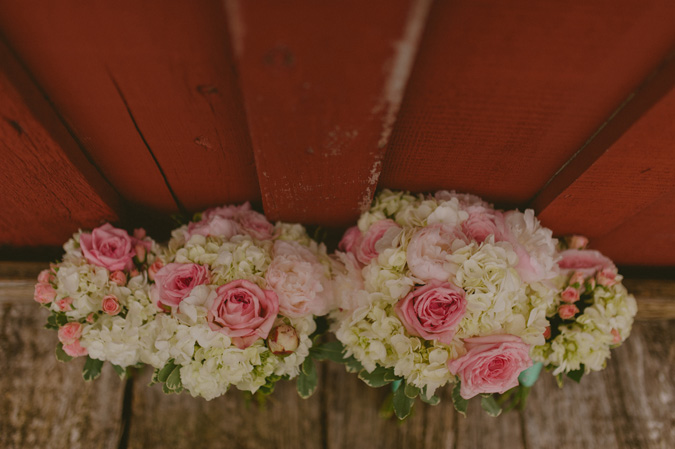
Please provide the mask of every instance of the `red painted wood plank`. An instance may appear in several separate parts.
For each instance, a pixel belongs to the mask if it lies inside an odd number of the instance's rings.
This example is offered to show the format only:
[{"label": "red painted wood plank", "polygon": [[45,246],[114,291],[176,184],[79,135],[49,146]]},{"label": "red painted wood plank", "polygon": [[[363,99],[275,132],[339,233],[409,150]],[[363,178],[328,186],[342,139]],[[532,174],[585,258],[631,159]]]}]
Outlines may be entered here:
[{"label": "red painted wood plank", "polygon": [[0,3],[0,26],[4,34],[83,142],[92,157],[126,199],[155,210],[170,212],[180,209],[197,210],[215,204],[259,199],[259,191],[245,117],[232,61],[227,28],[221,1],[126,1],[113,3],[102,1],[82,2],[71,0],[48,4],[35,0]]},{"label": "red painted wood plank", "polygon": [[2,162],[0,173],[0,246],[60,246],[80,227],[94,227],[104,220],[117,221],[120,204],[117,195],[96,170],[85,158],[80,148],[64,126],[55,112],[4,43],[0,40],[0,158]]},{"label": "red painted wood plank", "polygon": [[[589,236],[593,245],[605,252],[619,263],[638,265],[675,265],[675,87],[642,116],[582,174],[556,197],[539,215],[543,223],[560,233],[579,233]],[[671,61],[667,72],[671,82],[675,81],[675,61]]]},{"label": "red painted wood plank", "polygon": [[398,2],[349,0],[340,2],[288,1],[227,1],[226,5],[234,41],[265,211],[273,219],[337,226],[351,225],[358,216],[361,207],[370,203],[378,178],[385,149],[400,103],[430,4],[429,0],[410,0]]},{"label": "red painted wood plank", "polygon": [[380,186],[425,191],[448,188],[476,193],[497,202],[520,205],[528,201],[583,144],[624,100],[662,60],[675,41],[675,3],[668,0],[608,0],[589,2],[533,2],[520,0],[507,2],[479,1],[466,2],[446,1],[434,3],[416,62],[386,156]]}]

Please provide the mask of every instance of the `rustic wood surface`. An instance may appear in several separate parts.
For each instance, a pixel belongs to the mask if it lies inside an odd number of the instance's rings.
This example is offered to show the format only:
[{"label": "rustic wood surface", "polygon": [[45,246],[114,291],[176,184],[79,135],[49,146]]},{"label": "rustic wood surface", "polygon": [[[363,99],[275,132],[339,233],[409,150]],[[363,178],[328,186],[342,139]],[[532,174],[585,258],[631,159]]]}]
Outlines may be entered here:
[{"label": "rustic wood surface", "polygon": [[[372,389],[334,363],[325,363],[320,369],[320,385],[316,394],[308,400],[299,399],[293,382],[281,382],[265,407],[246,402],[243,394],[235,391],[212,401],[181,395],[165,396],[158,386],[148,387],[151,373],[148,369],[138,372],[126,387],[108,366],[100,379],[88,384],[80,376],[82,360],[64,364],[55,360],[56,332],[42,329],[47,314],[32,300],[31,278],[39,271],[41,265],[0,263],[0,430],[0,448],[183,448],[206,447],[259,448],[481,448],[490,447],[535,449],[595,447],[610,448],[672,448],[675,444],[675,321],[653,320],[636,322],[631,338],[614,352],[605,371],[584,377],[579,385],[569,380],[561,391],[551,376],[544,374],[533,390],[526,410],[492,418],[483,413],[478,403],[470,402],[467,419],[453,410],[448,391],[441,391],[442,402],[434,407],[418,403],[411,418],[402,423],[380,418],[379,409],[388,396],[388,388]],[[633,281],[631,287],[641,294],[675,300],[671,282]]]}]

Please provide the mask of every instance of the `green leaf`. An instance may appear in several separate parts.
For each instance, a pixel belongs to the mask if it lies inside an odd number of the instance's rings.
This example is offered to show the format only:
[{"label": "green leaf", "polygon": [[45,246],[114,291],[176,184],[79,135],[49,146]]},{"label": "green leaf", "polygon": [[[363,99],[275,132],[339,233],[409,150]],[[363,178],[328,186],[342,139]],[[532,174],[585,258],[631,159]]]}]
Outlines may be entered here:
[{"label": "green leaf", "polygon": [[310,348],[310,355],[315,359],[319,361],[328,360],[338,363],[347,363],[343,355],[344,347],[339,341],[334,341],[330,342]]},{"label": "green leaf", "polygon": [[495,417],[501,414],[502,410],[500,406],[492,395],[488,395],[490,396],[485,396],[481,398],[481,405],[484,410],[491,416]]},{"label": "green leaf", "polygon": [[315,366],[313,360],[308,356],[303,363],[301,371],[296,383],[296,388],[300,396],[304,399],[310,397],[316,390],[318,383],[318,378]]},{"label": "green leaf", "polygon": [[55,350],[57,360],[61,361],[62,362],[68,362],[70,361],[74,358],[70,356],[63,350],[63,344],[59,342],[56,347],[56,352]]},{"label": "green leaf", "polygon": [[173,362],[175,360],[171,359],[167,363],[163,368],[158,371],[157,376],[157,380],[160,382],[166,382],[170,374],[172,373],[176,366]]},{"label": "green leaf", "polygon": [[409,398],[413,399],[417,397],[420,393],[420,389],[417,387],[413,385],[406,383],[405,386],[404,390],[404,394]]},{"label": "green leaf", "polygon": [[571,371],[567,373],[567,377],[578,383],[579,383],[581,379],[585,372],[585,368],[583,364],[582,364],[579,370]]},{"label": "green leaf", "polygon": [[346,369],[347,372],[352,373],[357,373],[364,369],[362,364],[352,356],[347,359],[345,359]]},{"label": "green leaf", "polygon": [[60,326],[62,326],[68,323],[68,318],[65,313],[61,312],[59,312],[54,315],[56,324]]},{"label": "green leaf", "polygon": [[440,397],[433,395],[429,398],[424,391],[420,394],[420,398],[423,402],[433,406],[438,405],[440,402]]},{"label": "green leaf", "polygon": [[563,387],[564,375],[561,373],[555,376],[558,387],[561,388]]},{"label": "green leaf", "polygon": [[362,380],[368,385],[375,388],[384,386],[391,382],[391,381],[385,379],[385,378],[389,372],[393,373],[393,369],[389,369],[379,366],[378,366],[370,373],[365,370],[366,369],[360,371],[357,376]]},{"label": "green leaf", "polygon": [[102,368],[104,361],[90,358],[92,357],[87,356],[87,359],[84,365],[83,370],[83,377],[85,381],[93,380],[100,376]]},{"label": "green leaf", "polygon": [[176,392],[182,391],[182,383],[180,375],[180,366],[174,365],[175,367],[166,380],[165,384],[167,388]]},{"label": "green leaf", "polygon": [[406,387],[402,388],[399,388],[394,392],[393,397],[393,405],[394,411],[397,417],[401,420],[405,419],[411,414],[413,405],[415,400],[406,396],[405,391]]},{"label": "green leaf", "polygon": [[127,369],[114,364],[111,364],[114,370],[123,381],[127,376]]},{"label": "green leaf", "polygon": [[461,382],[458,381],[455,386],[453,390],[452,395],[453,404],[456,410],[461,414],[466,417],[466,414],[468,403],[467,399],[462,398],[460,394]]}]

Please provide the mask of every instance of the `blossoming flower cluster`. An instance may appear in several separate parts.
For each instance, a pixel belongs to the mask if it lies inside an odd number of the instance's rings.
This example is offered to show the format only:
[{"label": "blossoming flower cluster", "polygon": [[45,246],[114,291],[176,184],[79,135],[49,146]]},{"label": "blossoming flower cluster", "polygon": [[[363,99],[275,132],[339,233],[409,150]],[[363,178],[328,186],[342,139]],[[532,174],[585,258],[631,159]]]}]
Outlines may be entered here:
[{"label": "blossoming flower cluster", "polygon": [[[370,383],[380,374],[387,379],[404,381],[408,397],[420,394],[424,400],[433,401],[433,393],[439,387],[451,382],[458,387],[456,397],[459,402],[480,394],[502,393],[517,385],[519,372],[533,364],[529,354],[533,347],[544,343],[544,333],[548,324],[546,313],[556,294],[553,281],[557,276],[556,242],[551,231],[541,226],[531,210],[501,212],[474,196],[442,191],[432,196],[414,196],[400,192],[383,191],[375,200],[370,210],[362,215],[357,226],[346,231],[337,256],[345,267],[336,279],[336,298],[338,309],[333,313],[335,334],[345,349],[345,358],[353,357],[362,365],[361,378]],[[486,406],[495,406],[488,400]]]},{"label": "blossoming flower cluster", "polygon": [[637,309],[635,298],[629,294],[621,282],[622,279],[612,261],[597,251],[584,249],[589,241],[579,235],[568,239],[568,248],[560,252],[560,275],[557,281],[560,291],[546,313],[551,323],[546,333],[546,343],[535,347],[532,354],[534,360],[541,362],[557,375],[560,383],[563,374],[576,379],[586,373],[603,369],[610,354],[610,349],[618,346],[628,338]]},{"label": "blossoming flower cluster", "polygon": [[110,361],[121,374],[126,367],[146,362],[150,344],[146,336],[148,324],[154,319],[156,309],[150,301],[147,268],[155,261],[159,248],[153,240],[146,236],[144,230],[135,230],[133,237],[125,231],[106,224],[89,232],[78,232],[64,245],[65,253],[62,261],[41,272],[35,290],[34,299],[51,310],[47,327],[58,330],[59,344],[56,355],[64,361],[73,357],[88,356],[85,375],[96,377],[104,360]]}]

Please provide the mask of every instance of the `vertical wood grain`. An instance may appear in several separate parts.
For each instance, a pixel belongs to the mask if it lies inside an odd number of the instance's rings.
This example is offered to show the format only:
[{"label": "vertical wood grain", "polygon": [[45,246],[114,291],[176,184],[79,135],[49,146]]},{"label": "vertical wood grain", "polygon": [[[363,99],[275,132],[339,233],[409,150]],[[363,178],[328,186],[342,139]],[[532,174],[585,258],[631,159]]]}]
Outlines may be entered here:
[{"label": "vertical wood grain", "polygon": [[2,159],[0,174],[0,246],[34,246],[47,245],[60,246],[80,227],[94,227],[104,220],[113,221],[117,220],[122,209],[119,197],[115,191],[83,154],[82,149],[64,126],[57,114],[9,49],[0,38],[0,155]]},{"label": "vertical wood grain", "polygon": [[663,59],[675,41],[675,3],[670,1],[608,0],[573,4],[550,2],[443,1],[434,3],[384,163],[380,186],[418,191],[431,191],[443,188],[470,192],[507,205],[522,205],[531,198]]},{"label": "vertical wood grain", "polygon": [[193,211],[217,204],[259,199],[259,191],[249,137],[232,59],[226,22],[220,1],[202,0],[192,2],[145,0],[110,3],[102,1],[83,2],[67,1],[47,4],[37,1],[0,3],[0,29],[39,83],[45,90],[107,177],[126,199],[152,210],[171,213],[182,209]]},{"label": "vertical wood grain", "polygon": [[282,2],[268,1],[254,2],[229,0],[225,3],[236,53],[265,211],[273,219],[334,226],[347,226],[355,221],[361,208],[369,204],[378,181],[383,156],[399,107],[431,2],[427,0],[408,0],[401,2],[371,1],[323,2],[301,1]]}]

